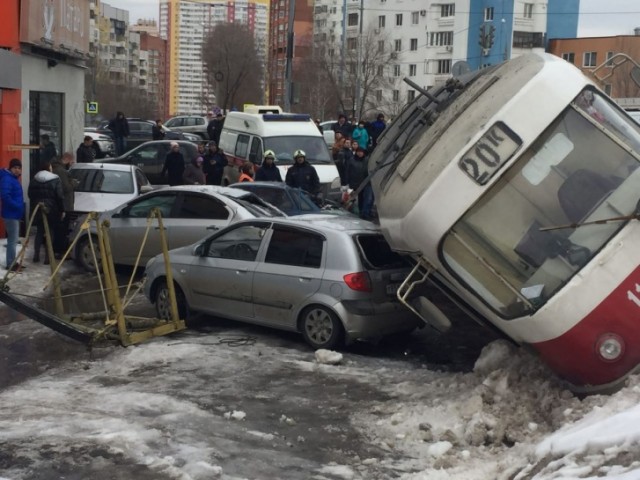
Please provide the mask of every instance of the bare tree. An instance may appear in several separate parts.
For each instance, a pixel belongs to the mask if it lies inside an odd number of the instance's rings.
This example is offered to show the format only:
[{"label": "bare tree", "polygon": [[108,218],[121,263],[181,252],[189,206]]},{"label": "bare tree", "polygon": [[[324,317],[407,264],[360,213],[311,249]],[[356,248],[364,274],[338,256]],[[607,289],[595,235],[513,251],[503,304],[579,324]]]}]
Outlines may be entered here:
[{"label": "bare tree", "polygon": [[207,78],[210,85],[215,92],[218,104],[225,111],[232,107],[236,107],[244,103],[255,103],[262,98],[261,92],[264,88],[263,81],[263,66],[260,60],[253,35],[246,25],[242,25],[225,23],[214,26],[203,44],[202,59],[207,71]]},{"label": "bare tree", "polygon": [[315,46],[315,56],[318,66],[323,72],[326,82],[336,100],[338,111],[349,112],[357,119],[363,118],[373,111],[390,114],[401,109],[399,98],[393,99],[394,91],[398,89],[401,78],[394,76],[393,65],[399,64],[401,53],[392,51],[392,46],[387,36],[376,33],[373,27],[369,27],[359,36],[346,39],[343,55],[342,45],[335,43],[317,42]]}]

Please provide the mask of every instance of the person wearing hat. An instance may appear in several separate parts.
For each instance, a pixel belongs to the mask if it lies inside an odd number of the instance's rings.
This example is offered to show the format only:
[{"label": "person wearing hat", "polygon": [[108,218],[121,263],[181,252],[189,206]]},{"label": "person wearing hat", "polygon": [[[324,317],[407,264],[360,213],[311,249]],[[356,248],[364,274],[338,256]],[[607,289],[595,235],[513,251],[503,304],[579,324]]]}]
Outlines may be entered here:
[{"label": "person wearing hat", "polygon": [[275,153],[271,150],[267,150],[264,154],[264,159],[262,164],[255,174],[255,181],[267,181],[282,182],[281,174],[275,163],[276,158]]},{"label": "person wearing hat", "polygon": [[210,185],[221,185],[225,167],[228,165],[228,161],[222,150],[218,148],[216,142],[210,141],[208,145],[208,150],[204,156],[204,160],[203,169],[206,176],[206,183]]},{"label": "person wearing hat", "polygon": [[345,114],[339,114],[337,122],[332,125],[332,131],[340,133],[345,137],[351,137],[352,135],[353,125],[348,122]]},{"label": "person wearing hat", "polygon": [[167,154],[161,174],[163,177],[167,174],[169,186],[179,185],[183,184],[183,176],[185,169],[185,160],[183,155],[180,151],[180,145],[176,142],[170,142],[171,151]]},{"label": "person wearing hat", "polygon": [[188,165],[186,167],[183,174],[183,180],[185,185],[204,185],[206,182],[205,175],[203,170],[203,166],[204,160],[202,156],[198,156]]},{"label": "person wearing hat", "polygon": [[8,168],[0,170],[0,187],[1,215],[4,222],[7,236],[6,253],[6,268],[18,272],[23,268],[20,264],[13,265],[16,255],[16,247],[18,242],[20,226],[20,222],[24,215],[25,207],[23,196],[23,189],[19,178],[22,172],[22,163],[17,157],[10,160]]},{"label": "person wearing hat", "polygon": [[302,150],[296,150],[294,154],[294,165],[287,170],[285,179],[285,183],[291,187],[295,188],[299,188],[308,192],[313,196],[317,195],[320,191],[320,184],[318,175],[315,169],[306,159],[306,153]]}]

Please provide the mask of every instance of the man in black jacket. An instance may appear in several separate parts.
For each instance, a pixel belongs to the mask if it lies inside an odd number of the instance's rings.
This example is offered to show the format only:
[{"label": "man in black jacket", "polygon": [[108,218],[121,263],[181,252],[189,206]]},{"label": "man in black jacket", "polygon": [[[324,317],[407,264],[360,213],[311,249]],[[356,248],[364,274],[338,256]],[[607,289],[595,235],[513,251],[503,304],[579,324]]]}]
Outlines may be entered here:
[{"label": "man in black jacket", "polygon": [[210,185],[221,185],[224,171],[224,169],[228,164],[226,157],[222,151],[217,146],[215,142],[210,141],[208,145],[208,150],[205,154],[203,168],[206,175],[206,183]]},{"label": "man in black jacket", "polygon": [[288,186],[295,188],[299,188],[308,192],[313,196],[317,195],[320,190],[320,184],[318,175],[316,170],[310,163],[306,161],[306,153],[302,150],[297,150],[294,154],[294,165],[287,170],[285,181]]},{"label": "man in black jacket", "polygon": [[85,136],[82,145],[81,143],[76,152],[76,158],[79,163],[92,163],[95,159],[96,152],[93,146],[93,139],[89,136]]},{"label": "man in black jacket", "polygon": [[116,149],[116,154],[119,156],[123,154],[127,151],[126,138],[130,134],[128,122],[123,112],[119,111],[114,119],[109,122],[108,127],[113,133]]},{"label": "man in black jacket", "polygon": [[282,182],[281,174],[279,170],[275,164],[275,153],[271,150],[267,150],[264,155],[264,160],[262,164],[255,174],[255,181],[269,181]]},{"label": "man in black jacket", "polygon": [[185,166],[185,160],[183,155],[180,151],[180,145],[176,142],[171,142],[171,151],[167,154],[161,175],[163,176],[167,174],[169,186],[180,185],[184,184],[183,177]]}]

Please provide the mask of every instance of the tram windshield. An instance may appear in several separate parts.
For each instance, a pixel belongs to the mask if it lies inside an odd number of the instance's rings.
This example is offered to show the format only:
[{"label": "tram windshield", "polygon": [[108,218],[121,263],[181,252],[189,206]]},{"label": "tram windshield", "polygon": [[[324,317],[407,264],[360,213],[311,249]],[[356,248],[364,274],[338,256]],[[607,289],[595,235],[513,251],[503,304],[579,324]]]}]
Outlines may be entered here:
[{"label": "tram windshield", "polygon": [[[447,235],[442,245],[443,259],[452,272],[502,317],[513,318],[533,312],[550,298],[603,247],[626,224],[625,220],[581,226],[577,225],[634,214],[640,195],[640,128],[594,90],[585,89],[504,174],[454,226]],[[549,230],[543,230],[550,227],[565,227]]]}]

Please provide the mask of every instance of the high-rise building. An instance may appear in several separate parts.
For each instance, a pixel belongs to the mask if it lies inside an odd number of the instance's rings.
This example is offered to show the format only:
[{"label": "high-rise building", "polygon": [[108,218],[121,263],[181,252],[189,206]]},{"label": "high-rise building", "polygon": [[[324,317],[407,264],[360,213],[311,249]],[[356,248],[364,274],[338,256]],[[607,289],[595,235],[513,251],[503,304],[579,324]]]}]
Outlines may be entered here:
[{"label": "high-rise building", "polygon": [[202,48],[209,33],[214,26],[221,23],[237,23],[246,25],[253,32],[262,62],[266,64],[266,46],[269,0],[241,0],[237,1],[215,0],[160,0],[160,37],[167,40],[168,52],[168,95],[169,111],[171,115],[182,114],[203,114],[215,104],[215,96],[207,79],[206,68],[202,59]]}]

